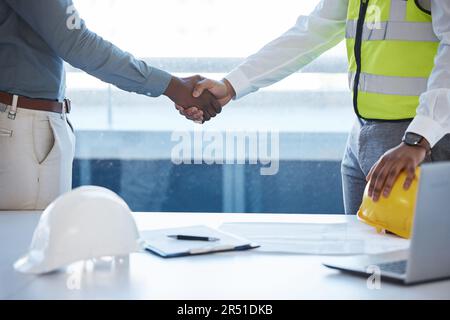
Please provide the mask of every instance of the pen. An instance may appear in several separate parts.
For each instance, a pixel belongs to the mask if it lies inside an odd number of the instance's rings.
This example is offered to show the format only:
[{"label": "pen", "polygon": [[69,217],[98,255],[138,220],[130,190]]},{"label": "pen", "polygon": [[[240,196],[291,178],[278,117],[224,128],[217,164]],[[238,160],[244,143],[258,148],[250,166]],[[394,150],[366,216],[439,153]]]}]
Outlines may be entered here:
[{"label": "pen", "polygon": [[181,240],[200,241],[210,241],[210,242],[214,241],[218,241],[220,240],[219,238],[211,237],[198,236],[184,235],[169,235],[166,237],[172,238],[177,240]]}]

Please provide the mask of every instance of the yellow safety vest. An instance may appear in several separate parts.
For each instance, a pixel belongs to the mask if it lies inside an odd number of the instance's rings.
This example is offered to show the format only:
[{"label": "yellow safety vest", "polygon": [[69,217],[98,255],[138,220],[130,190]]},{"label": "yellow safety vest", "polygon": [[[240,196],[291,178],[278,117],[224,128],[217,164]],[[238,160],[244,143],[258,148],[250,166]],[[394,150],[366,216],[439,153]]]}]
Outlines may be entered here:
[{"label": "yellow safety vest", "polygon": [[349,0],[346,31],[347,51],[349,62],[349,81],[353,94],[354,109],[358,116],[365,119],[378,120],[400,120],[413,118],[416,114],[416,110],[419,104],[419,96],[426,91],[428,79],[434,66],[434,60],[440,42],[433,31],[431,14],[429,10],[430,0]]}]

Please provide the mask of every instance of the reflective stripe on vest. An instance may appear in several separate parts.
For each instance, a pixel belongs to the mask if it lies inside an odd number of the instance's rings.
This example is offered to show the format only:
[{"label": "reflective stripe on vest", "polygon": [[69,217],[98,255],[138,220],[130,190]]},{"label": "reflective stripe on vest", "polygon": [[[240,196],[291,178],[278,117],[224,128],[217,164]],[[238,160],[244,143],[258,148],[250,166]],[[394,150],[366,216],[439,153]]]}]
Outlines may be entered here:
[{"label": "reflective stripe on vest", "polygon": [[[384,76],[362,73],[360,75],[359,87],[358,85],[359,91],[371,93],[375,93],[387,95],[414,96],[418,96],[427,89],[428,78],[411,78]],[[354,84],[355,73],[351,72],[349,75],[349,80],[350,88],[353,88]]]},{"label": "reflective stripe on vest", "polygon": [[431,16],[428,11],[430,0],[349,0],[349,5],[346,30],[347,47],[349,59],[349,83],[354,95],[354,104],[355,112],[361,117],[366,119],[389,120],[397,120],[414,118],[419,101],[419,96],[426,91],[428,78],[433,68],[439,41],[433,30]]},{"label": "reflective stripe on vest", "polygon": [[[439,42],[439,40],[433,31],[432,24],[428,23],[413,23],[401,21],[391,21],[387,22],[380,22],[378,26],[380,28],[374,28],[370,25],[364,23],[362,39],[364,41],[392,40],[407,41],[432,42]],[[346,31],[346,39],[353,39],[356,37],[357,21],[355,20],[351,20],[347,22]]]}]

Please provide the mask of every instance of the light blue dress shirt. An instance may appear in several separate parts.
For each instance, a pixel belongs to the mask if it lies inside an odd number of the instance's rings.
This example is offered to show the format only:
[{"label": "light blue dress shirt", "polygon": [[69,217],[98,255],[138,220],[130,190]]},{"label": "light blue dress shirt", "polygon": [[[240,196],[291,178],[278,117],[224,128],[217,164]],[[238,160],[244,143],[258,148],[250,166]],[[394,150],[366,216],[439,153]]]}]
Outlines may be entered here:
[{"label": "light blue dress shirt", "polygon": [[7,92],[28,97],[62,101],[65,97],[65,78],[64,61],[104,81],[112,84],[124,90],[154,97],[160,96],[166,89],[171,79],[171,74],[152,67],[115,46],[88,29],[83,20],[77,19],[74,13],[72,0],[0,0],[0,91]]}]

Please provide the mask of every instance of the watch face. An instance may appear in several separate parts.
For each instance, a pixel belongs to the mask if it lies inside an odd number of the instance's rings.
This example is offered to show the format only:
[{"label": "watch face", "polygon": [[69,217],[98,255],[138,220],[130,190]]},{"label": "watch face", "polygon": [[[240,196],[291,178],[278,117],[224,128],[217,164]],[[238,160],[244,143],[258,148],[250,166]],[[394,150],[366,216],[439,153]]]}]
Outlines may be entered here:
[{"label": "watch face", "polygon": [[406,133],[404,140],[405,143],[409,145],[416,145],[420,143],[422,141],[423,137],[417,134],[408,132],[409,133]]}]

